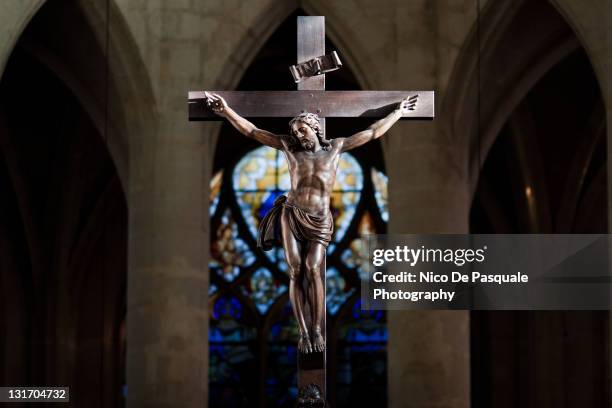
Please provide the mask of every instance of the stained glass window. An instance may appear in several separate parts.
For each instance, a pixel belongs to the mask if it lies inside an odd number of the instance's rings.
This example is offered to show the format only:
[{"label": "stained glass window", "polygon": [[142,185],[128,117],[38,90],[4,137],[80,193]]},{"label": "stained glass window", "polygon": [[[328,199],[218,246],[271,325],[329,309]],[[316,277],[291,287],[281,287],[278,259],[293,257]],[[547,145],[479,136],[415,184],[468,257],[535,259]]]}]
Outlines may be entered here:
[{"label": "stained glass window", "polygon": [[265,314],[269,308],[280,295],[287,291],[287,286],[274,278],[269,270],[263,267],[256,270],[250,277],[242,288],[244,294],[252,299],[260,313]]},{"label": "stained glass window", "polygon": [[244,386],[249,384],[249,373],[256,369],[256,361],[254,357],[258,351],[252,347],[257,337],[255,328],[248,324],[249,319],[247,315],[242,302],[230,295],[215,296],[213,303],[211,320],[209,330],[209,361],[211,369],[209,375],[211,400],[223,400],[229,406],[243,406],[243,401],[248,400],[249,388]]},{"label": "stained glass window", "polygon": [[[243,406],[245,400],[249,406],[291,406],[296,396],[296,353],[297,327],[288,298],[288,281],[286,262],[281,248],[265,252],[256,247],[257,227],[278,196],[287,192],[290,187],[288,170],[283,153],[268,147],[258,147],[241,157],[235,163],[216,172],[211,181],[210,209],[211,219],[211,281],[209,293],[212,313],[210,328],[210,368],[211,406]],[[386,326],[384,312],[362,312],[360,306],[360,281],[367,256],[360,235],[384,233],[387,217],[387,178],[382,171],[360,161],[348,152],[341,156],[331,199],[331,209],[335,224],[334,236],[328,249],[326,282],[327,330],[335,333],[336,344],[329,347],[337,351],[327,357],[334,372],[328,372],[328,377],[338,379],[335,394],[328,397],[342,407],[349,401],[358,401],[355,390],[351,391],[350,383],[371,371],[374,375],[365,382],[375,387],[384,387],[386,374]]]},{"label": "stained glass window", "polygon": [[227,281],[233,281],[240,273],[241,269],[246,268],[254,262],[255,256],[243,239],[239,237],[237,226],[231,215],[229,210],[225,210],[221,219],[221,222],[216,229],[216,235],[211,247],[211,260],[209,265],[212,270]]},{"label": "stained glass window", "polygon": [[377,202],[382,219],[386,222],[388,222],[388,177],[382,172],[374,168],[371,168],[371,173],[372,181],[374,185],[376,202]]}]

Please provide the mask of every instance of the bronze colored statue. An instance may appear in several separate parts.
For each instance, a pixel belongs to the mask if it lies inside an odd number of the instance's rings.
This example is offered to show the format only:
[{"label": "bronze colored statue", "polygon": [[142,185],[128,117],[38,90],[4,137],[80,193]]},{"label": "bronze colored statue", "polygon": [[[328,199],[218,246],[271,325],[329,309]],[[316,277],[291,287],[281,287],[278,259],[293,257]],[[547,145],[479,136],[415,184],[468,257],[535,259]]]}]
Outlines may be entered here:
[{"label": "bronze colored statue", "polygon": [[[225,100],[220,95],[205,93],[207,104],[216,114],[226,118],[240,133],[263,144],[283,151],[288,163],[291,184],[291,188],[287,195],[278,198],[259,226],[258,245],[267,251],[277,244],[282,244],[289,270],[289,295],[295,317],[298,323],[300,336],[297,348],[303,353],[325,351],[325,342],[320,329],[325,305],[323,282],[321,278],[321,269],[333,231],[333,221],[330,209],[330,197],[335,180],[340,154],[360,146],[385,134],[391,126],[409,110],[410,104],[408,98],[403,100],[394,111],[365,130],[348,137],[328,140],[321,130],[318,115],[310,113],[302,113],[289,122],[289,135],[277,135],[258,128],[229,107]],[[307,327],[304,315],[306,301],[309,305],[311,328]],[[302,284],[304,272],[308,281],[308,294]],[[275,232],[280,230],[280,237]]]}]

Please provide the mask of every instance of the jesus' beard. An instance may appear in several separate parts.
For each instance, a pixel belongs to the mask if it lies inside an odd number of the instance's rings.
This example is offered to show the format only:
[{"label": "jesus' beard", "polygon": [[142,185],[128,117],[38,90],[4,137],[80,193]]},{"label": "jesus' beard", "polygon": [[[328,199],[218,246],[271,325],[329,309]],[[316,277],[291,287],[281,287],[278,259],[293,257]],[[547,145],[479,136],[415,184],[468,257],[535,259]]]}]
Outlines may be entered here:
[{"label": "jesus' beard", "polygon": [[302,147],[306,150],[311,150],[314,146],[314,142],[310,141],[302,141],[301,143]]}]

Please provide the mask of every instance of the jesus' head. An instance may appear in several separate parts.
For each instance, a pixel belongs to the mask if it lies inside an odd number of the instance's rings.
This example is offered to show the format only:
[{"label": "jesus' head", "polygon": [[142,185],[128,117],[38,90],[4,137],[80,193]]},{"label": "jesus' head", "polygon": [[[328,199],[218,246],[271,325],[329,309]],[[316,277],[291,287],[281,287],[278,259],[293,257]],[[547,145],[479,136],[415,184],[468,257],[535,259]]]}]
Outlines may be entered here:
[{"label": "jesus' head", "polygon": [[293,140],[292,146],[301,145],[304,150],[311,150],[315,144],[315,137],[317,138],[321,148],[325,150],[329,150],[332,144],[327,140],[323,134],[319,117],[315,114],[306,112],[298,115],[289,122],[290,134]]}]

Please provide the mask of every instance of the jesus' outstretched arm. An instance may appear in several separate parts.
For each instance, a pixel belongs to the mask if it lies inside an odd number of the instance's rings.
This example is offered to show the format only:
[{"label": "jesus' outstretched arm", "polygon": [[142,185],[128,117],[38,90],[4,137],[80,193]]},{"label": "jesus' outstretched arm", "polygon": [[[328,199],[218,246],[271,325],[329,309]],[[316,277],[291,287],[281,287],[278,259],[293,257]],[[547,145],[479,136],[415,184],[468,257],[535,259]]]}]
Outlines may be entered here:
[{"label": "jesus' outstretched arm", "polygon": [[378,138],[385,134],[402,116],[402,115],[408,111],[410,104],[410,100],[407,98],[400,102],[395,110],[385,117],[376,122],[366,129],[349,137],[336,139],[342,146],[341,150],[344,152],[353,149]]},{"label": "jesus' outstretched arm", "polygon": [[280,136],[258,128],[252,123],[235,112],[220,95],[205,92],[206,99],[208,107],[214,112],[220,116],[227,118],[228,120],[239,132],[248,137],[254,139],[263,144],[278,149],[282,149],[283,147]]}]

